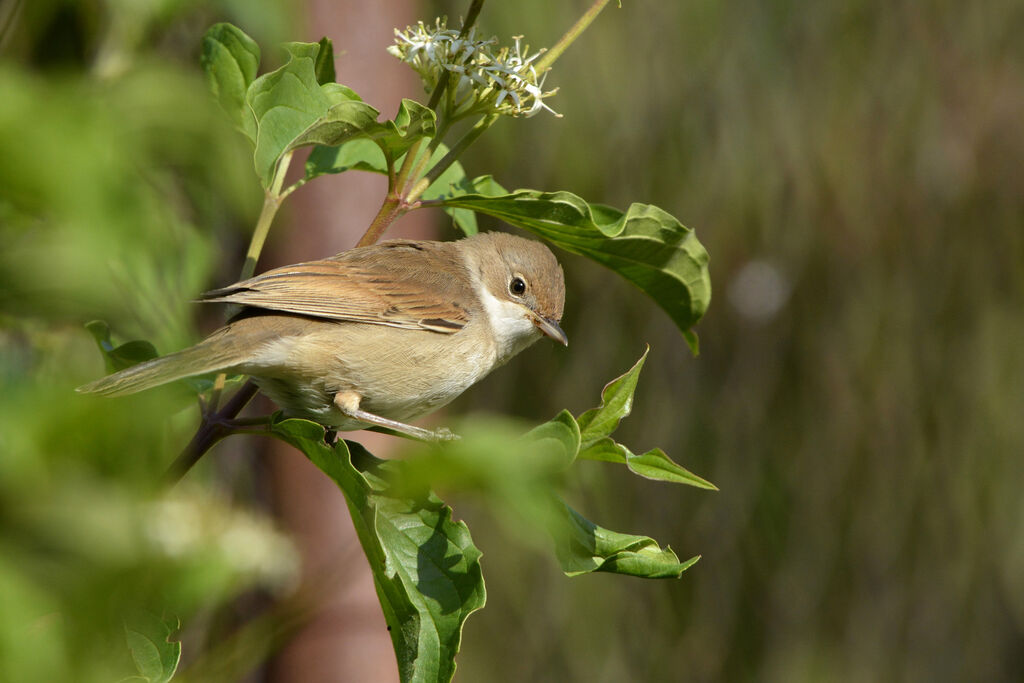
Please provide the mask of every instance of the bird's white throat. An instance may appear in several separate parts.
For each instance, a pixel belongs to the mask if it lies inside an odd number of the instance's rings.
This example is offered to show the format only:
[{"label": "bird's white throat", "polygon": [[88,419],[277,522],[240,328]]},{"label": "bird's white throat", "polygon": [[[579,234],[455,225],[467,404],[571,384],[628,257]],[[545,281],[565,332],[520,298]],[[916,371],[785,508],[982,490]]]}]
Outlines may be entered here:
[{"label": "bird's white throat", "polygon": [[521,304],[493,296],[483,283],[478,283],[477,288],[490,326],[494,336],[499,365],[501,364],[540,338],[541,334],[531,319],[529,311]]}]

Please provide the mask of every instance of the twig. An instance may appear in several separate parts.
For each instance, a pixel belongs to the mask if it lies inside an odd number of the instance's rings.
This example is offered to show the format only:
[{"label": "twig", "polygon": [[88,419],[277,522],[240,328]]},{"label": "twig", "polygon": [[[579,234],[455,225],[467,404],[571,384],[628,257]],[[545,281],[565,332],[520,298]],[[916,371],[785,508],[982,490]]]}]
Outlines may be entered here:
[{"label": "twig", "polygon": [[539,74],[547,70],[586,29],[609,2],[609,0],[596,0],[591,6],[569,30],[561,37],[557,43],[544,53],[534,66]]},{"label": "twig", "polygon": [[164,474],[164,480],[167,485],[175,485],[214,444],[232,432],[227,423],[236,416],[255,395],[259,389],[250,379],[238,390],[219,412],[213,415],[204,415],[199,428],[193,438]]},{"label": "twig", "polygon": [[[475,22],[484,3],[484,0],[473,0],[466,16],[459,34],[459,38],[465,38]],[[445,91],[449,80],[449,71],[444,71],[441,75],[428,103],[428,108],[435,111]]]}]

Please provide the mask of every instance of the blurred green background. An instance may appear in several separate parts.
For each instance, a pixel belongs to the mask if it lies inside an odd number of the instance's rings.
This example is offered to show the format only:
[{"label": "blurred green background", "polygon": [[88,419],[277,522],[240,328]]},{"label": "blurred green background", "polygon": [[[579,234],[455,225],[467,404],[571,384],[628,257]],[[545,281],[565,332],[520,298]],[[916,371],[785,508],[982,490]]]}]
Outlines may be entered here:
[{"label": "blurred green background", "polygon": [[[471,174],[491,172],[509,188],[563,189],[622,208],[635,201],[657,204],[696,230],[711,254],[714,301],[699,327],[702,355],[694,360],[669,320],[635,290],[585,260],[561,254],[566,270],[568,352],[540,344],[459,400],[449,412],[494,411],[540,420],[565,407],[577,413],[596,403],[602,384],[626,369],[651,344],[634,411],[617,433],[635,452],[657,446],[720,487],[718,494],[640,480],[617,468],[587,462],[576,468],[568,497],[592,520],[615,530],[648,534],[701,561],[678,581],[647,582],[614,576],[562,577],[551,557],[521,548],[475,501],[451,500],[483,551],[489,605],[466,623],[458,680],[625,681],[1024,680],[1024,353],[1024,4],[1005,0],[977,3],[820,0],[816,3],[694,0],[676,3],[632,2],[609,8],[559,62],[546,84],[562,88],[550,104],[565,117],[500,122],[463,160]],[[204,529],[184,551],[158,534],[168,513],[151,482],[190,434],[194,416],[172,392],[138,396],[127,406],[80,399],[70,389],[100,372],[98,355],[80,323],[104,317],[123,338],[148,337],[164,352],[196,337],[188,300],[236,266],[260,202],[244,146],[207,98],[196,58],[199,37],[212,20],[231,19],[267,47],[296,36],[286,3],[35,1],[0,5],[0,594],[0,680],[106,680],[131,671],[117,628],[124,607],[168,602],[196,620],[249,585],[280,586],[285,573],[232,564],[217,530],[240,524],[274,548],[283,541],[210,484],[184,491],[181,504]],[[505,41],[521,33],[533,47],[552,44],[586,4],[525,1],[485,4],[480,29]],[[467,3],[426,3],[421,16],[463,14]]]}]

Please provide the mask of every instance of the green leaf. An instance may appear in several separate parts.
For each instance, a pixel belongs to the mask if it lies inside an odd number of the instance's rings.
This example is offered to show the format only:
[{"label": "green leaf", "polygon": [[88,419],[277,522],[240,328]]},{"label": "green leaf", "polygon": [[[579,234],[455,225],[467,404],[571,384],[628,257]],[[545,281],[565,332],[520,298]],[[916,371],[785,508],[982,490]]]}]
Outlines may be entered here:
[{"label": "green leaf", "polygon": [[488,196],[498,196],[508,194],[508,191],[489,174],[476,177],[471,180],[467,179],[459,183],[459,189],[467,193],[478,194]]},{"label": "green leaf", "polygon": [[[457,187],[470,183],[460,162],[455,161],[439,176],[434,181],[419,198],[424,201],[442,199],[462,193]],[[475,212],[466,209],[454,208],[445,206],[441,208],[452,218],[454,224],[467,236],[479,232]],[[442,144],[438,146],[430,163],[431,167],[442,159],[448,152],[448,147]]]},{"label": "green leaf", "polygon": [[545,460],[557,462],[564,468],[569,466],[576,458],[580,448],[581,440],[580,429],[575,419],[567,410],[563,410],[555,418],[533,428],[523,437],[526,447],[540,450]]},{"label": "green leaf", "polygon": [[677,578],[687,569],[699,560],[701,556],[695,556],[681,563],[673,551],[667,547],[663,549],[650,537],[619,533],[602,528],[587,519],[565,504],[565,523],[555,536],[557,554],[564,573],[570,577],[596,571],[623,574],[646,578]]},{"label": "green leaf", "polygon": [[[254,166],[264,187],[271,188],[281,156],[299,147],[314,144],[335,145],[357,136],[377,136],[389,144],[408,135],[411,128],[413,138],[424,128],[422,112],[404,105],[395,121],[389,125],[377,123],[378,111],[363,102],[351,88],[334,82],[335,77],[333,44],[325,37],[317,43],[290,42],[283,45],[289,56],[287,63],[279,69],[255,78],[259,60],[259,50],[255,43],[238,29],[228,24],[217,24],[208,31],[203,42],[202,63],[211,86],[230,118],[255,143]],[[433,111],[428,133],[433,131]]]},{"label": "green leaf", "polygon": [[622,419],[630,414],[635,390],[641,370],[649,352],[649,345],[638,361],[625,373],[604,386],[600,405],[581,414],[576,420],[579,426],[582,441],[578,458],[625,464],[629,470],[635,474],[654,480],[685,484],[713,490],[718,490],[713,484],[690,472],[673,461],[660,449],[654,449],[641,455],[635,455],[626,447],[609,438],[616,429]]},{"label": "green leaf", "polygon": [[690,328],[702,318],[710,301],[711,287],[708,271],[708,254],[692,230],[661,209],[652,205],[634,204],[624,213],[613,208],[587,202],[570,192],[547,193],[531,190],[520,190],[504,196],[464,195],[445,200],[447,206],[465,208],[496,217],[509,223],[534,232],[567,251],[586,256],[609,268],[637,286],[661,306],[681,330],[692,351],[696,354],[698,349],[696,336]]},{"label": "green leaf", "polygon": [[[97,320],[88,322],[85,327],[92,335],[104,359],[106,369],[109,374],[160,356],[153,344],[144,340],[134,340],[115,346],[111,339],[111,330],[106,322]],[[211,376],[195,376],[178,379],[174,384],[188,387],[192,393],[201,394],[212,389],[214,383]],[[243,375],[229,375],[225,382],[225,388],[229,388],[242,382]]]},{"label": "green leaf", "polygon": [[396,159],[405,153],[417,141],[424,138],[433,138],[436,134],[436,115],[434,111],[416,101],[408,99],[403,99],[394,121],[386,121],[380,125],[380,131],[373,131],[371,135],[378,143],[388,156]]},{"label": "green leaf", "polygon": [[715,485],[689,471],[676,463],[660,449],[656,448],[640,455],[635,455],[626,447],[607,437],[602,437],[579,452],[578,458],[624,464],[633,473],[649,479],[674,483],[680,483],[710,490],[719,490]]},{"label": "green leaf", "polygon": [[171,680],[177,669],[181,654],[181,642],[169,640],[180,627],[180,621],[175,617],[165,619],[148,612],[141,612],[133,616],[131,623],[125,625],[126,640],[136,667],[143,680],[153,683],[165,683]]},{"label": "green leaf", "polygon": [[[334,147],[319,145],[311,152],[306,164],[306,180],[324,174],[331,174],[354,170],[388,174],[388,164],[381,147],[369,138],[356,138]],[[505,190],[489,175],[470,180],[466,175],[462,164],[456,161],[430,185],[419,198],[424,201],[436,200],[469,193],[486,194],[505,194]],[[458,228],[467,236],[478,232],[476,217],[474,211],[444,206],[443,210],[450,215]],[[428,169],[441,160],[449,151],[446,145],[439,143],[427,165]],[[396,158],[394,162],[395,167],[402,165],[403,155]]]},{"label": "green leaf", "polygon": [[[470,179],[466,176],[462,165],[456,161],[445,172],[441,174],[422,196],[423,200],[445,199],[468,194],[477,194],[492,196],[507,194],[506,190],[489,175],[480,176],[474,179]],[[467,235],[477,234],[478,230],[475,211],[447,206],[442,206],[443,210],[451,216],[455,224]]]},{"label": "green leaf", "polygon": [[237,127],[252,141],[256,143],[256,122],[246,103],[246,92],[256,77],[260,59],[260,50],[256,42],[238,28],[228,23],[217,23],[207,30],[202,40],[200,62],[206,75],[209,86],[232,122]]},{"label": "green leaf", "polygon": [[314,69],[317,82],[322,85],[332,83],[336,80],[336,75],[334,61],[333,43],[328,37],[322,37],[318,44],[320,49],[316,56]]},{"label": "green leaf", "polygon": [[627,461],[627,467],[634,473],[649,479],[687,484],[711,490],[719,490],[716,486],[704,479],[692,473],[671,460],[659,447],[637,456],[620,444],[619,446],[625,453]]},{"label": "green leaf", "polygon": [[356,170],[387,174],[387,163],[382,150],[375,142],[367,138],[357,138],[334,147],[318,145],[311,152],[305,165],[305,179],[311,179],[320,175],[341,173],[350,170]]},{"label": "green leaf", "polygon": [[639,376],[649,351],[649,345],[639,360],[627,372],[605,385],[602,391],[602,400],[600,405],[581,414],[577,419],[580,428],[583,450],[602,437],[606,437],[613,433],[622,419],[630,414],[633,402],[633,397]]},{"label": "green leaf", "polygon": [[319,145],[336,146],[356,138],[373,138],[369,131],[378,131],[381,126],[376,120],[379,114],[377,110],[358,100],[347,100],[335,104],[292,140],[287,147],[286,151],[309,145]]},{"label": "green leaf", "polygon": [[[311,153],[306,165],[306,179],[329,173],[337,173],[352,169],[383,173],[388,171],[387,159],[398,160],[418,140],[434,136],[436,132],[436,116],[433,111],[412,100],[404,99],[394,120],[381,122],[376,121],[378,113],[367,105],[341,104],[334,107],[294,141],[292,147],[318,145]],[[367,144],[367,140],[372,141],[376,151]]]},{"label": "green leaf", "polygon": [[[342,145],[353,139],[364,138],[374,141],[383,152],[397,158],[406,152],[413,143],[422,138],[432,136],[435,132],[436,116],[432,111],[412,100],[403,100],[395,120],[377,123],[378,112],[362,102],[343,102],[334,106],[322,117],[295,139],[292,148],[307,145],[323,145],[331,147]],[[318,169],[317,174],[331,171]]]},{"label": "green leaf", "polygon": [[459,649],[463,624],[470,613],[484,606],[485,590],[479,563],[480,551],[473,545],[467,526],[451,519],[451,509],[425,488],[412,492],[392,486],[404,463],[377,459],[355,442],[338,441],[332,448],[323,442],[324,428],[309,421],[292,419],[274,422],[273,433],[303,451],[311,461],[335,481],[344,493],[358,536],[369,561],[398,660],[401,681],[450,681],[455,671],[454,658]]},{"label": "green leaf", "polygon": [[246,100],[255,117],[257,130],[254,163],[258,175],[265,187],[271,187],[278,162],[282,155],[300,145],[295,142],[335,105],[340,103],[346,105],[346,111],[338,115],[341,120],[355,119],[361,123],[368,119],[373,122],[377,115],[376,110],[350,97],[351,90],[331,83],[321,86],[317,80],[316,66],[321,47],[318,43],[291,42],[283,45],[289,56],[288,62],[280,68],[257,78],[249,88]]},{"label": "green leaf", "polygon": [[142,340],[133,340],[115,347],[111,339],[111,332],[108,324],[103,321],[90,321],[85,326],[95,340],[100,351],[103,356],[108,373],[112,373],[151,359],[158,356],[156,349],[150,342]]}]

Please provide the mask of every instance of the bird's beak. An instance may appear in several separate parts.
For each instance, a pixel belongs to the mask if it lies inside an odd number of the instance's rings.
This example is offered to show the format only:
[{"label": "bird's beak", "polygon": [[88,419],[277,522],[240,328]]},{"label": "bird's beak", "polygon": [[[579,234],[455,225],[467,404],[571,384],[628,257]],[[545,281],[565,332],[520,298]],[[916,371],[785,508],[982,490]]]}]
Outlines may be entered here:
[{"label": "bird's beak", "polygon": [[533,322],[542,334],[560,343],[565,346],[568,346],[568,339],[565,333],[558,324],[554,321],[536,314],[533,314]]}]

